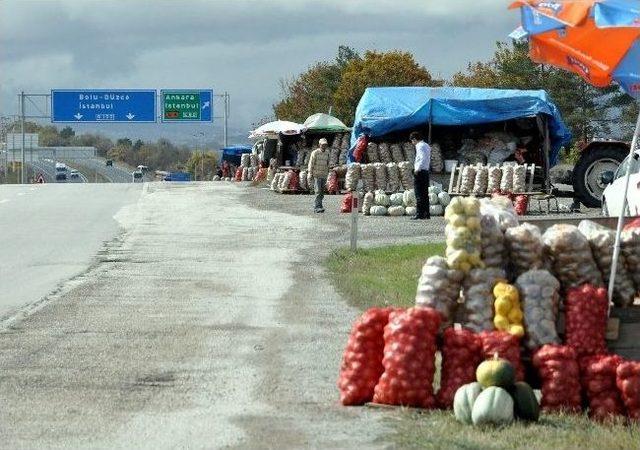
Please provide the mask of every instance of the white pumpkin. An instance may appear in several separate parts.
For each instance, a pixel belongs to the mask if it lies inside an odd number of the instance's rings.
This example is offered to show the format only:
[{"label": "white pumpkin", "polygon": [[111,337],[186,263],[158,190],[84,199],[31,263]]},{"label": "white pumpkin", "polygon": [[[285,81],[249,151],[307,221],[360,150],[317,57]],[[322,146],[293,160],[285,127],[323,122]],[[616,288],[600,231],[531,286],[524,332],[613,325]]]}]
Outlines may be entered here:
[{"label": "white pumpkin", "polygon": [[405,214],[410,216],[414,216],[417,212],[417,208],[414,206],[407,206],[405,209]]},{"label": "white pumpkin", "polygon": [[514,419],[514,402],[510,394],[503,388],[494,386],[490,386],[481,392],[477,397],[473,405],[472,412],[472,421],[474,425],[495,424],[495,425],[511,423]]},{"label": "white pumpkin", "polygon": [[448,206],[448,205],[450,202],[450,196],[447,192],[443,191],[438,194],[438,202],[444,207]]},{"label": "white pumpkin", "polygon": [[378,190],[376,191],[375,192],[375,204],[378,206],[382,206],[387,207],[391,204],[389,196],[382,190]]},{"label": "white pumpkin", "polygon": [[408,190],[404,191],[403,196],[403,203],[405,207],[415,207],[416,205],[416,200],[415,193],[413,189]]},{"label": "white pumpkin", "polygon": [[390,202],[392,206],[402,206],[403,204],[403,193],[395,193],[390,195]]},{"label": "white pumpkin", "polygon": [[392,206],[388,208],[388,215],[393,216],[400,216],[404,215],[405,211],[404,207],[400,205],[401,206]]},{"label": "white pumpkin", "polygon": [[430,212],[430,215],[435,216],[442,216],[444,213],[444,208],[442,205],[438,204],[431,204],[429,208]]},{"label": "white pumpkin", "polygon": [[477,382],[473,382],[462,386],[456,391],[453,402],[454,414],[457,421],[467,424],[472,424],[472,408],[477,398],[482,391],[482,386]]},{"label": "white pumpkin", "polygon": [[387,215],[387,209],[385,206],[375,205],[371,207],[370,211],[370,215],[375,216],[383,216]]},{"label": "white pumpkin", "polygon": [[434,193],[432,194],[438,195],[442,190],[440,186],[435,185],[428,187],[429,193],[430,194]]}]

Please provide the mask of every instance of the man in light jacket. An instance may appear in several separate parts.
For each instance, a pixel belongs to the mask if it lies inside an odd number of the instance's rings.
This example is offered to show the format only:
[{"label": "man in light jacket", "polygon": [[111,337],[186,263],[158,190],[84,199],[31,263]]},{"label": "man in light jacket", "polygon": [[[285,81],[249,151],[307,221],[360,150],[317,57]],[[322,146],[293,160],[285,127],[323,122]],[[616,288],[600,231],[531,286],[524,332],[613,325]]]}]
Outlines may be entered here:
[{"label": "man in light jacket", "polygon": [[323,203],[324,191],[329,170],[329,160],[328,141],[324,138],[319,139],[319,148],[314,150],[311,154],[308,166],[308,172],[314,177],[315,203],[315,213],[324,213]]},{"label": "man in light jacket", "polygon": [[413,220],[430,219],[428,188],[429,188],[429,181],[430,159],[431,151],[430,147],[423,139],[422,135],[418,132],[412,132],[409,139],[416,149],[416,154],[414,166],[414,188],[417,202],[416,215],[411,218]]}]

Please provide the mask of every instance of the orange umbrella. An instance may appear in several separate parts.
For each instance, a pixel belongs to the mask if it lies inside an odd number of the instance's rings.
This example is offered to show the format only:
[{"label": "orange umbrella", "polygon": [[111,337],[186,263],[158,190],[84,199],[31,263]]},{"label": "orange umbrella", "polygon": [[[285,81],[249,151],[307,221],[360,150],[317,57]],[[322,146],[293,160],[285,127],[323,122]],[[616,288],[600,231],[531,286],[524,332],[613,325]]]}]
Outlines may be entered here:
[{"label": "orange umbrella", "polygon": [[[554,65],[577,74],[594,86],[605,87],[616,81],[629,94],[640,99],[640,0],[574,0],[556,1],[534,0],[516,0],[510,7],[520,7],[523,32],[515,33],[529,37],[530,57],[536,62]],[[609,285],[609,299],[611,300],[615,279],[620,248],[620,236],[624,219],[630,175],[632,164],[628,164],[622,206],[617,226]],[[637,156],[636,150],[640,141],[640,116],[639,114],[630,151],[630,159]]]}]

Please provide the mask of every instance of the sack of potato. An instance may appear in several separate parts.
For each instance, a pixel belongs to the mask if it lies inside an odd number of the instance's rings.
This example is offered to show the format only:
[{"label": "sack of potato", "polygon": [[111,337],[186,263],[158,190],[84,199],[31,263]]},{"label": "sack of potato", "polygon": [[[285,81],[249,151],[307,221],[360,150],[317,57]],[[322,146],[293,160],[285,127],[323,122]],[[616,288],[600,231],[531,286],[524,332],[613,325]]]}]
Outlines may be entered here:
[{"label": "sack of potato", "polygon": [[534,351],[543,345],[561,343],[556,328],[560,296],[559,295],[560,283],[553,275],[546,270],[530,270],[521,274],[516,281],[516,285],[520,293],[523,310],[526,333],[525,344],[529,350]]},{"label": "sack of potato", "polygon": [[385,190],[387,187],[387,168],[385,164],[381,163],[375,163],[373,165],[375,169],[375,188],[379,190]]},{"label": "sack of potato", "polygon": [[367,151],[366,149],[367,158],[369,163],[376,163],[380,161],[380,159],[378,151],[378,144],[371,142],[370,141],[367,145]]},{"label": "sack of potato", "polygon": [[442,325],[443,328],[448,326],[452,323],[460,292],[464,275],[460,270],[450,269],[445,259],[439,256],[433,256],[428,259],[423,266],[420,278],[419,278],[415,300],[417,306],[423,306],[430,307],[440,312],[443,318]]},{"label": "sack of potato", "polygon": [[600,272],[594,260],[589,242],[576,226],[565,224],[556,224],[546,230],[542,237],[543,247],[546,255],[549,259],[554,273],[560,282],[563,291],[588,283],[597,286],[603,286],[603,281]]},{"label": "sack of potato", "polygon": [[462,326],[475,332],[490,331],[494,330],[494,312],[493,305],[494,301],[493,290],[494,286],[499,282],[506,282],[506,275],[503,270],[494,268],[487,268],[485,269],[477,268],[471,270],[465,277],[463,283],[463,297],[464,301],[461,306],[462,314]]},{"label": "sack of potato", "polygon": [[508,258],[515,277],[528,270],[544,268],[543,247],[540,230],[537,226],[525,223],[518,226],[509,228],[505,232],[505,240],[509,256]]},{"label": "sack of potato", "polygon": [[392,162],[392,158],[390,150],[389,144],[385,142],[379,144],[378,149],[380,161],[386,164],[387,163]]},{"label": "sack of potato", "polygon": [[352,163],[348,165],[345,183],[347,191],[354,191],[357,189],[358,183],[361,178],[361,165],[358,163]]},{"label": "sack of potato", "polygon": [[361,167],[361,174],[363,185],[363,189],[366,191],[371,191],[375,190],[375,166],[372,164],[362,164]]},{"label": "sack of potato", "polygon": [[505,265],[505,256],[506,250],[504,234],[500,228],[497,221],[493,216],[487,215],[481,215],[481,234],[482,244],[481,257],[486,267],[500,268],[503,269]]},{"label": "sack of potato", "polygon": [[390,147],[392,162],[394,162],[398,163],[404,161],[404,157],[401,145],[399,144],[392,144]]}]

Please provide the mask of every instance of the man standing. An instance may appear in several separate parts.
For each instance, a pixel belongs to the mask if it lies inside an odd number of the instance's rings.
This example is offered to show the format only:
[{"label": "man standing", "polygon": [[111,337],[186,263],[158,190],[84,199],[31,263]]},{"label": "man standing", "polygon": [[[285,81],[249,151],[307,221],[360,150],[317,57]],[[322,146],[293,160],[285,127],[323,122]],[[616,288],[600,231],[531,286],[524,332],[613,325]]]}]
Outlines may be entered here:
[{"label": "man standing", "polygon": [[319,139],[319,148],[314,150],[311,154],[308,166],[308,172],[314,177],[315,203],[315,213],[324,213],[323,203],[324,191],[329,170],[329,162],[328,141],[324,138]]},{"label": "man standing", "polygon": [[430,209],[428,193],[429,183],[430,156],[431,152],[430,146],[424,141],[422,135],[418,132],[412,132],[409,139],[416,149],[416,154],[414,166],[414,187],[417,203],[417,208],[416,215],[411,218],[413,220],[430,219]]}]

